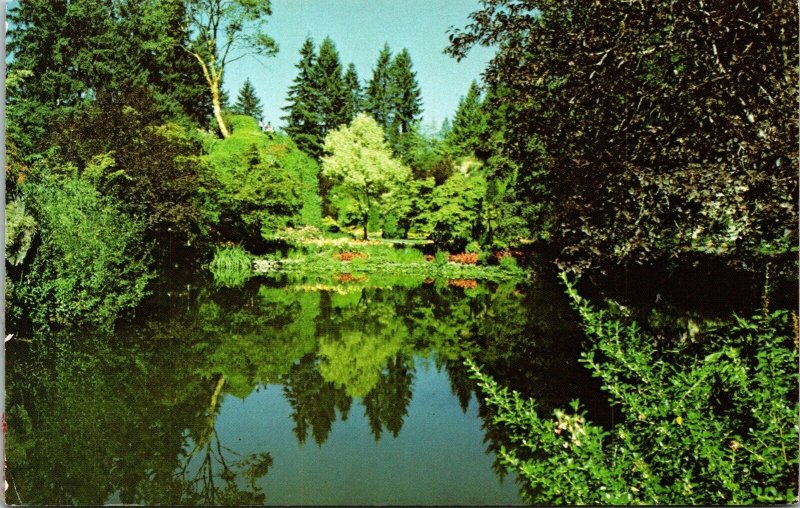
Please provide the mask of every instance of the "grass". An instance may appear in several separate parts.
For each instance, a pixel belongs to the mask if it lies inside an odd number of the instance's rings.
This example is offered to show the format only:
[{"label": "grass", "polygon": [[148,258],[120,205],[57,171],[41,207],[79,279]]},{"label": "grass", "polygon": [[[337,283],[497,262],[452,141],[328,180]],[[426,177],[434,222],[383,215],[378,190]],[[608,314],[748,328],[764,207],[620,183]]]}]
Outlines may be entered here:
[{"label": "grass", "polygon": [[239,246],[227,247],[217,248],[215,252],[214,257],[209,265],[209,268],[218,284],[229,287],[237,287],[242,285],[250,278],[255,275],[252,269],[252,257],[246,250]]}]

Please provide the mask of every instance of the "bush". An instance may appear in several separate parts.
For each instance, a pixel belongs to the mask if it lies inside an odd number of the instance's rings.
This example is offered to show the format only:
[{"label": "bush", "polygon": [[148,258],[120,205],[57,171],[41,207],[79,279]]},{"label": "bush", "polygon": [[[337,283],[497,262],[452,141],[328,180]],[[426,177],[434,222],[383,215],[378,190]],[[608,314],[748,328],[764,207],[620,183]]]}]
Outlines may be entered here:
[{"label": "bush", "polygon": [[149,253],[142,239],[144,224],[122,212],[114,200],[100,195],[94,187],[87,182],[72,178],[56,179],[49,176],[43,183],[25,185],[24,193],[30,200],[40,232],[40,241],[34,260],[19,289],[20,296],[31,311],[31,318],[35,325],[45,327],[52,325],[89,325],[109,328],[121,311],[135,306],[145,294],[147,283],[152,277],[148,270]]},{"label": "bush", "polygon": [[481,222],[481,211],[486,191],[486,180],[481,174],[471,174],[467,176],[460,171],[455,173],[442,185],[433,189],[430,200],[426,206],[427,210],[420,215],[420,230],[428,234],[437,246],[455,251],[462,251],[468,243],[480,237],[483,226]]},{"label": "bush", "polygon": [[670,351],[660,351],[656,342],[633,323],[626,325],[591,307],[567,281],[568,292],[582,318],[588,336],[594,340],[590,351],[583,355],[583,362],[604,382],[604,386],[622,417],[609,433],[587,420],[574,401],[571,411],[556,410],[552,419],[537,415],[533,401],[523,400],[519,394],[499,386],[474,364],[470,365],[495,414],[494,421],[510,433],[511,446],[500,451],[501,460],[520,475],[526,485],[524,494],[533,502],[547,504],[757,504],[794,502],[798,460],[796,451],[798,435],[797,353],[789,329],[788,314],[782,311],[746,319],[734,316],[729,323],[707,333],[702,351],[687,345]]},{"label": "bush", "polygon": [[229,247],[216,248],[214,256],[209,266],[209,268],[218,284],[228,287],[238,287],[243,285],[247,280],[253,276],[252,263],[251,255],[240,246],[229,246]]},{"label": "bush", "polygon": [[5,251],[5,258],[8,263],[15,266],[22,264],[32,244],[34,235],[36,230],[36,223],[34,218],[27,214],[25,207],[23,202],[16,200],[9,202],[6,206]]},{"label": "bush", "polygon": [[254,118],[242,116],[232,116],[234,133],[225,140],[208,140],[208,156],[204,159],[208,167],[205,175],[203,215],[206,232],[217,240],[253,241],[262,237],[273,238],[276,232],[286,227],[309,225],[321,226],[321,206],[318,195],[317,164],[300,152],[289,139],[278,135],[268,136],[261,132]]}]

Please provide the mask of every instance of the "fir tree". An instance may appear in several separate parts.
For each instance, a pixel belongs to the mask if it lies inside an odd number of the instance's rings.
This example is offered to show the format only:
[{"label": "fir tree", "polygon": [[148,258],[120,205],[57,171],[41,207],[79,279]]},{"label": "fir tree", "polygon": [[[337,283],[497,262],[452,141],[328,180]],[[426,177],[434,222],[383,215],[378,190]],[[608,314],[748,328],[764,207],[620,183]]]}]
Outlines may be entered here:
[{"label": "fir tree", "polygon": [[350,63],[344,76],[344,83],[346,94],[346,100],[343,114],[347,119],[348,122],[353,119],[356,115],[362,111],[363,105],[363,93],[357,73],[354,64]]},{"label": "fir tree", "polygon": [[245,81],[240,90],[236,102],[231,110],[236,113],[250,116],[259,120],[261,120],[263,116],[263,111],[260,99],[258,97],[252,84],[248,77]]},{"label": "fir tree", "polygon": [[412,125],[418,121],[422,110],[421,92],[416,78],[416,74],[413,70],[410,55],[404,48],[393,60],[390,70],[391,80],[393,84],[392,88],[391,105],[393,111],[389,133],[389,137],[396,137],[410,132]]},{"label": "fir tree", "polygon": [[445,143],[455,155],[468,155],[479,149],[482,137],[487,128],[487,119],[482,107],[481,93],[477,83],[473,80],[466,96],[461,98],[455,114],[451,129],[446,138]]},{"label": "fir tree", "polygon": [[372,78],[367,86],[364,111],[377,121],[380,125],[386,128],[391,124],[394,92],[394,84],[391,73],[391,52],[387,42],[381,51],[374,69]]},{"label": "fir tree", "polygon": [[451,132],[452,131],[452,127],[450,119],[446,117],[442,123],[441,127],[438,133],[438,138],[441,140],[447,139]]},{"label": "fir tree", "polygon": [[321,118],[317,108],[318,102],[318,93],[315,87],[316,59],[314,43],[311,38],[307,38],[300,50],[301,59],[296,66],[298,73],[289,89],[287,100],[288,105],[282,109],[288,113],[282,119],[286,121],[285,131],[295,142],[302,151],[314,157],[319,157],[321,150]]},{"label": "fir tree", "polygon": [[343,79],[341,65],[338,52],[330,38],[326,37],[320,45],[313,75],[314,79],[314,87],[318,96],[318,105],[321,124],[320,133],[320,144],[327,133],[343,124],[348,123],[350,119],[346,115],[347,93]]}]

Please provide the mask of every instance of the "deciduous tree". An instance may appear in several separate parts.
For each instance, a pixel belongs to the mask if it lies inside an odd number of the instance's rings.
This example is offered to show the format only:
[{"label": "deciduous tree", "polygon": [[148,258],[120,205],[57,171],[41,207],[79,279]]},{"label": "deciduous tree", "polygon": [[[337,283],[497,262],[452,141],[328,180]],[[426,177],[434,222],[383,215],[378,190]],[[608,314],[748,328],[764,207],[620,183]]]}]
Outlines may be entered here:
[{"label": "deciduous tree", "polygon": [[391,150],[385,141],[383,131],[375,120],[362,112],[350,124],[333,131],[326,138],[324,148],[329,155],[323,157],[323,175],[339,184],[351,196],[364,227],[364,237],[366,240],[370,211],[388,201],[399,186],[410,179],[410,170],[392,157]]},{"label": "deciduous tree", "polygon": [[230,134],[222,116],[222,104],[220,94],[225,70],[229,64],[251,53],[263,56],[272,56],[277,53],[278,47],[276,42],[262,31],[267,18],[272,13],[270,0],[187,0],[186,11],[189,30],[192,36],[183,47],[196,59],[211,93],[214,114],[221,136],[226,139]]}]

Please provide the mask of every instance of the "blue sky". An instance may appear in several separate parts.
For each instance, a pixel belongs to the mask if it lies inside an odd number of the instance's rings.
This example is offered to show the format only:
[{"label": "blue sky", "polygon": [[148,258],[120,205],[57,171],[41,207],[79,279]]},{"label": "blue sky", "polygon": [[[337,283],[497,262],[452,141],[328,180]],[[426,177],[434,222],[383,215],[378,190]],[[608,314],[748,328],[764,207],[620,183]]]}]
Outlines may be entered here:
[{"label": "blue sky", "polygon": [[265,59],[245,58],[233,63],[226,72],[225,86],[233,102],[244,79],[249,77],[262,101],[265,119],[277,126],[281,126],[287,91],[296,74],[295,64],[300,60],[299,50],[306,37],[311,36],[317,45],[327,36],[332,37],[344,66],[353,61],[363,85],[370,78],[380,50],[387,41],[394,54],[405,47],[409,50],[422,93],[424,125],[434,121],[438,127],[445,117],[452,117],[460,97],[465,95],[471,81],[479,78],[494,51],[481,47],[473,48],[467,58],[459,62],[441,52],[448,44],[447,30],[452,26],[463,27],[468,23],[468,15],[480,6],[477,0],[273,0],[273,13],[266,27],[269,34],[278,42],[280,49],[276,57]]}]

